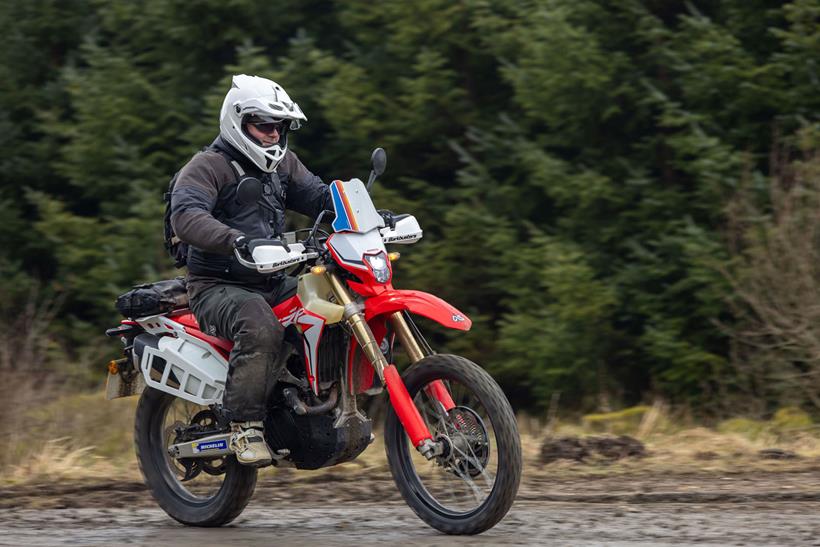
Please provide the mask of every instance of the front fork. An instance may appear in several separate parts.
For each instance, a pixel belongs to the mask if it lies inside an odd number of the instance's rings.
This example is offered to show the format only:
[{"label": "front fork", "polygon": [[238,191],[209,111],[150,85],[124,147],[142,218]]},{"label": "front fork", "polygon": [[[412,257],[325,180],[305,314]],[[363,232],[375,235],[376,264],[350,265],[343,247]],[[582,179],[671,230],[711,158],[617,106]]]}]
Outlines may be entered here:
[{"label": "front fork", "polygon": [[[381,381],[387,388],[390,401],[401,423],[413,444],[429,460],[440,452],[438,445],[434,442],[431,434],[408,392],[395,365],[388,363],[366,320],[360,306],[354,302],[342,281],[333,272],[326,275],[338,303],[344,306],[344,316],[362,350],[375,369]],[[406,350],[413,363],[424,357],[424,353],[409,328],[401,312],[395,312],[389,318],[402,345]],[[426,392],[440,401],[446,412],[455,406],[445,384],[438,380],[425,387]]]},{"label": "front fork", "polygon": [[[394,312],[390,317],[391,323],[400,342],[407,352],[412,364],[426,356],[408,325],[402,313],[403,312]],[[449,412],[456,406],[445,384],[440,380],[435,380],[423,388],[430,398],[439,402],[445,413]]]}]

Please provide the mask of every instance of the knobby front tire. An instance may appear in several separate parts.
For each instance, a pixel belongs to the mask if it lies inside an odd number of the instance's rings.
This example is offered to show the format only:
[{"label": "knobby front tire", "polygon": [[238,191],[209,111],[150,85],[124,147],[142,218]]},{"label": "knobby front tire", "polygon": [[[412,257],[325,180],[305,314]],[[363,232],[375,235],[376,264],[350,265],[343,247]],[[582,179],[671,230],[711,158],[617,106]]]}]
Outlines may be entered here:
[{"label": "knobby front tire", "polygon": [[[453,355],[432,355],[424,358],[407,369],[401,377],[434,437],[446,436],[449,443],[463,447],[459,450],[450,450],[451,457],[440,457],[428,462],[412,446],[394,410],[389,408],[385,430],[385,443],[388,462],[395,482],[405,501],[420,518],[434,528],[448,534],[478,534],[492,527],[506,515],[517,495],[522,466],[520,439],[514,414],[504,393],[490,375],[476,364],[462,357]],[[446,414],[422,388],[434,380],[443,380],[450,390],[457,406]]]}]

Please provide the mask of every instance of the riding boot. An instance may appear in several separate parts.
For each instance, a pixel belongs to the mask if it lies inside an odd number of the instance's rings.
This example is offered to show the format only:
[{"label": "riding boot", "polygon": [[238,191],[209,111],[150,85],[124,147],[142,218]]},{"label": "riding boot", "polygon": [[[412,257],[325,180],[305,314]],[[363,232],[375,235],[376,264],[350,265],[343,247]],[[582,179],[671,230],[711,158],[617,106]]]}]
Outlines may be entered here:
[{"label": "riding boot", "polygon": [[231,423],[232,435],[230,439],[230,449],[235,452],[237,460],[240,464],[260,467],[268,465],[272,462],[272,454],[267,444],[264,439],[263,422],[259,421],[235,422]]}]

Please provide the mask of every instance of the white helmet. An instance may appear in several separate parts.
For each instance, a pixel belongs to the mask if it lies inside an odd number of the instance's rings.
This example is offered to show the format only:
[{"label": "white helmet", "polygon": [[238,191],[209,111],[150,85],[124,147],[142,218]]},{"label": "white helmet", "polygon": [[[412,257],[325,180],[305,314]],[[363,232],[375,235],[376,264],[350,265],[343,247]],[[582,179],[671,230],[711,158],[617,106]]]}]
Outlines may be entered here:
[{"label": "white helmet", "polygon": [[243,75],[235,75],[232,80],[232,87],[225,96],[220,115],[220,133],[223,139],[232,145],[246,156],[264,172],[273,172],[287,150],[287,130],[282,132],[277,143],[266,147],[246,131],[246,123],[252,115],[255,120],[267,122],[280,122],[284,120],[291,120],[288,129],[295,130],[301,126],[301,122],[307,119],[297,104],[291,100],[289,96],[281,86],[272,80],[255,76]]}]

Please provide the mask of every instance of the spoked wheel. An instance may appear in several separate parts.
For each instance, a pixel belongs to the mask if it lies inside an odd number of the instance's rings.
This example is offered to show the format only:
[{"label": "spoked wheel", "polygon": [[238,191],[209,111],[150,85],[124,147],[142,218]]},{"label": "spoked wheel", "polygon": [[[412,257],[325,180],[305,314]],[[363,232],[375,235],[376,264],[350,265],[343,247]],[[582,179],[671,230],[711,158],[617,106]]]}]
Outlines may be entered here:
[{"label": "spoked wheel", "polygon": [[[509,511],[518,489],[522,464],[520,441],[516,422],[510,405],[497,383],[479,366],[464,358],[452,355],[431,355],[411,366],[402,376],[406,386],[434,438],[444,449],[441,455],[428,460],[414,448],[391,407],[388,415],[385,432],[387,458],[395,481],[404,499],[417,515],[434,528],[449,534],[476,534],[491,528]],[[443,380],[456,406],[447,411],[426,387],[436,380]]]},{"label": "spoked wheel", "polygon": [[138,462],[146,483],[152,495],[163,510],[171,517],[184,524],[196,526],[218,526],[228,523],[238,516],[247,504],[255,488],[257,473],[255,468],[240,465],[233,456],[207,460],[192,459],[178,460],[169,455],[167,450],[170,445],[186,440],[185,435],[194,425],[208,430],[215,426],[215,416],[208,407],[203,407],[151,388],[146,388],[141,397],[137,409],[135,423],[135,442]]}]

